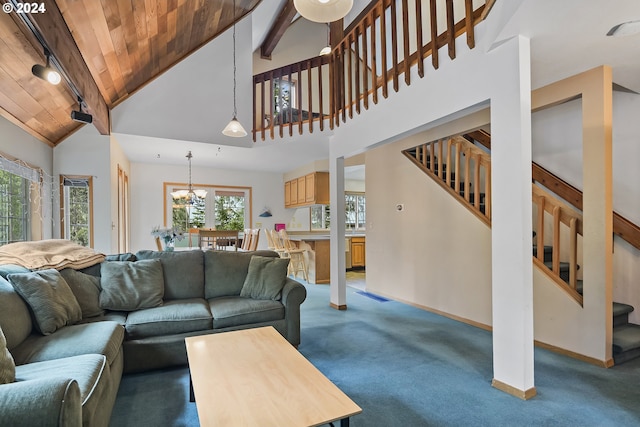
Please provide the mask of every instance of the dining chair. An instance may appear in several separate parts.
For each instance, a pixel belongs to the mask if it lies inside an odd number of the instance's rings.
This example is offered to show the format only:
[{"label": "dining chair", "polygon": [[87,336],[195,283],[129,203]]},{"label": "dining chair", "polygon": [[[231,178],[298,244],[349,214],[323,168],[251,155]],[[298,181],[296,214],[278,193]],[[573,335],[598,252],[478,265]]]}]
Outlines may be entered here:
[{"label": "dining chair", "polygon": [[289,268],[288,273],[293,275],[294,279],[297,278],[298,272],[302,272],[303,277],[305,281],[308,281],[307,266],[306,267],[305,257],[306,249],[298,248],[290,239],[286,230],[283,229],[279,231],[285,253],[287,254],[290,259]]},{"label": "dining chair", "polygon": [[242,244],[240,249],[243,251],[248,251],[251,244],[252,237],[252,230],[247,228],[243,230],[243,237]]},{"label": "dining chair", "polygon": [[251,237],[250,242],[248,246],[248,251],[253,251],[257,250],[260,233],[260,229],[258,228],[250,230],[250,233]]}]

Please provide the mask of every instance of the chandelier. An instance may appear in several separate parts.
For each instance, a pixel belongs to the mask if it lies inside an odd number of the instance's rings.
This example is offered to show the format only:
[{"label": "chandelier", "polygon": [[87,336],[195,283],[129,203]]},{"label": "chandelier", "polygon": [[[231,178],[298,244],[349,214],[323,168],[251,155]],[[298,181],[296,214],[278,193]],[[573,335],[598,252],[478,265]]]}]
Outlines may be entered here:
[{"label": "chandelier", "polygon": [[192,185],[192,181],[191,160],[193,156],[190,150],[186,156],[188,160],[189,166],[189,173],[188,190],[178,190],[170,193],[173,199],[186,199],[186,205],[192,205],[196,203],[197,198],[205,198],[207,194],[207,191],[203,189],[198,189],[194,190]]}]

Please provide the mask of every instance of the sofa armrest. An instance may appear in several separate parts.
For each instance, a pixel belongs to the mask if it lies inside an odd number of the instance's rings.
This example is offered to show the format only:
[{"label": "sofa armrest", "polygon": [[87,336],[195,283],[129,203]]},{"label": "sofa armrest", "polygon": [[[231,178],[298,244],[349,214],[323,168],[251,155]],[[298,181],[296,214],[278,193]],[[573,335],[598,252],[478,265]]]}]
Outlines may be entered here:
[{"label": "sofa armrest", "polygon": [[76,427],[82,426],[82,404],[80,390],[78,384],[75,380],[62,378],[45,378],[35,380],[21,381],[0,385],[0,426],[53,426]]},{"label": "sofa armrest", "polygon": [[296,347],[300,344],[300,306],[306,298],[306,288],[300,283],[288,277],[287,276],[282,292],[282,303],[285,307],[285,317],[287,325],[287,337],[289,342]]}]

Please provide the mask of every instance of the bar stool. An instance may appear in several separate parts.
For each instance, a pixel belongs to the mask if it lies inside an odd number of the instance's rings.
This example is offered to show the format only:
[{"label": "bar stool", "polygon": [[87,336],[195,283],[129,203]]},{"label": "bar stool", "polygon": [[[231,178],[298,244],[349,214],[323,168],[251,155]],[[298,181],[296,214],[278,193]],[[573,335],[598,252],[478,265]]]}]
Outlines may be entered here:
[{"label": "bar stool", "polygon": [[302,272],[304,280],[308,282],[308,277],[306,264],[304,256],[306,249],[300,249],[292,242],[284,229],[281,229],[280,234],[285,252],[290,259],[288,274],[293,274],[293,278],[297,278],[297,273]]}]

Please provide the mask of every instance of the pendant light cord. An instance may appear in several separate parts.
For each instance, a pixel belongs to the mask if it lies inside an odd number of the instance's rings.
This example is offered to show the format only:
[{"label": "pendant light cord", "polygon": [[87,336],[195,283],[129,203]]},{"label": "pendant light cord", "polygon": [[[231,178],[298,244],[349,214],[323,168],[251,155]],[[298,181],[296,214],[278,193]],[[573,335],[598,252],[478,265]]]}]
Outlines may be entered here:
[{"label": "pendant light cord", "polygon": [[237,116],[236,95],[236,1],[234,0],[233,3],[233,101],[234,105],[233,112],[233,117],[235,120]]}]

